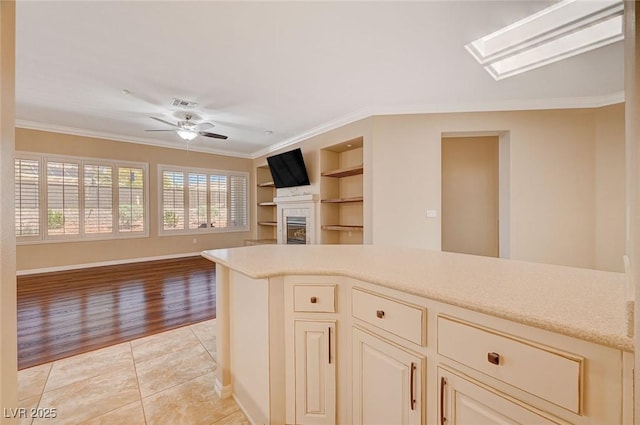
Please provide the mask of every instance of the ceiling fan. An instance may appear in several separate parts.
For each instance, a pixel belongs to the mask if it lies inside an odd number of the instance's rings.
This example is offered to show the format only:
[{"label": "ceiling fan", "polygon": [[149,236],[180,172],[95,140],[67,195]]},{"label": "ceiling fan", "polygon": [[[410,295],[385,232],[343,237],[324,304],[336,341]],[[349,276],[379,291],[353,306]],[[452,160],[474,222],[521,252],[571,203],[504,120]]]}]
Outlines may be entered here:
[{"label": "ceiling fan", "polygon": [[208,122],[196,123],[192,121],[193,115],[189,114],[185,114],[184,119],[177,122],[176,124],[157,117],[149,117],[152,119],[174,127],[174,129],[146,130],[144,131],[174,131],[183,139],[188,141],[193,140],[197,135],[208,137],[227,140],[229,136],[204,131],[204,129],[214,127],[214,124]]}]

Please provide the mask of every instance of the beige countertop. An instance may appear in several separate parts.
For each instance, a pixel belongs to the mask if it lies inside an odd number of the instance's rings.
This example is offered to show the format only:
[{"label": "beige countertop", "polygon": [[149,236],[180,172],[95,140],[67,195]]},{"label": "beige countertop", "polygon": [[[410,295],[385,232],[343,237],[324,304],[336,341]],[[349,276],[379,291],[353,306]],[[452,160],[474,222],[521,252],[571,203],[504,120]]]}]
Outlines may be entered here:
[{"label": "beige countertop", "polygon": [[203,251],[201,256],[253,278],[265,278],[283,275],[334,275],[345,276],[525,324],[628,351],[633,351],[633,339],[629,336],[627,306],[627,280],[625,274],[569,267],[417,249],[366,245],[263,245],[257,246]]}]

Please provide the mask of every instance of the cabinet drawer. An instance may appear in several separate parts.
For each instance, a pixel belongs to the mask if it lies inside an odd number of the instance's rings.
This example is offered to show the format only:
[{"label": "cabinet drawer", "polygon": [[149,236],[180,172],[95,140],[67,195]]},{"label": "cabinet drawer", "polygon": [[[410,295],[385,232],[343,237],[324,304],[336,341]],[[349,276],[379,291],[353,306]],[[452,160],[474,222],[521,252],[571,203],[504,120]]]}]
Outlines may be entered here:
[{"label": "cabinet drawer", "polygon": [[378,295],[367,292],[354,288],[352,291],[352,316],[405,339],[420,345],[424,344],[426,314],[425,309],[420,307],[411,305]]},{"label": "cabinet drawer", "polygon": [[335,312],[335,285],[294,285],[294,312]]},{"label": "cabinet drawer", "polygon": [[583,370],[583,359],[579,357],[531,342],[449,318],[438,317],[437,329],[438,353],[449,358],[571,411],[577,413],[581,413],[581,389]]}]

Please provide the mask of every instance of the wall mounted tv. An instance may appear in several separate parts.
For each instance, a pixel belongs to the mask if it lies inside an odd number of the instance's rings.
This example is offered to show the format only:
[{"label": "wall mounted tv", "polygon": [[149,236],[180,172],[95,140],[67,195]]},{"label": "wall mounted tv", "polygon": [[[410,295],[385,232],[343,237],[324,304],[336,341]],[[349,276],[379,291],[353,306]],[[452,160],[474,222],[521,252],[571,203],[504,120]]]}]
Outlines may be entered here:
[{"label": "wall mounted tv", "polygon": [[309,185],[310,183],[303,158],[300,148],[270,157],[266,157],[274,182],[276,188],[282,188]]}]

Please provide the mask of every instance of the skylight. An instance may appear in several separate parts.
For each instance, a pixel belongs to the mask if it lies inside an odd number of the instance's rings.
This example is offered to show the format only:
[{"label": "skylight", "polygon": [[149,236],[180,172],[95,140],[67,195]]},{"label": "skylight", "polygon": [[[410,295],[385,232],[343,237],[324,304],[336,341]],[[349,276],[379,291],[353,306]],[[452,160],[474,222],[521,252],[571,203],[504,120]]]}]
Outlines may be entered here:
[{"label": "skylight", "polygon": [[565,0],[472,42],[464,46],[486,70],[497,80],[509,77],[622,40],[624,36],[623,27],[623,17],[624,5],[622,0]]}]

